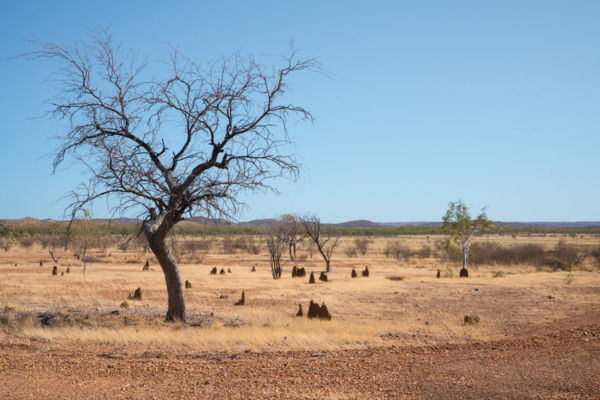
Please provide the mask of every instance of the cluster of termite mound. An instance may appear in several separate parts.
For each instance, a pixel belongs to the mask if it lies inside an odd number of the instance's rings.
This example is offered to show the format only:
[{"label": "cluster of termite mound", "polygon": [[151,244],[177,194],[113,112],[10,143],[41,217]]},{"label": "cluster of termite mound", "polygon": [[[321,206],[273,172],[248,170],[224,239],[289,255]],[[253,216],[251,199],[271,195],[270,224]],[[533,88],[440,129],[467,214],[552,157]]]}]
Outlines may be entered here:
[{"label": "cluster of termite mound", "polygon": [[[309,306],[307,316],[310,319],[331,320],[331,316],[324,301],[321,306],[311,300]],[[295,317],[301,317],[304,315],[302,307],[302,304],[299,304],[299,309]]]},{"label": "cluster of termite mound", "polygon": [[[365,268],[361,273],[362,277],[369,277],[369,271],[368,266],[365,266]],[[353,268],[351,272],[351,277],[353,278],[357,278],[358,276],[358,275],[355,269]]]},{"label": "cluster of termite mound", "polygon": [[[324,272],[320,272],[319,280],[326,282],[328,281],[328,277],[326,273]],[[315,282],[315,277],[314,272],[311,271],[311,273],[309,279],[309,284],[313,284],[317,282]]]},{"label": "cluster of termite mound", "polygon": [[[217,268],[216,266],[212,268],[210,272],[211,275],[216,275],[217,273]],[[220,275],[225,275],[226,273],[224,269],[225,268],[221,268],[219,272]],[[227,270],[227,273],[232,273],[231,269],[229,267]]]},{"label": "cluster of termite mound", "polygon": [[306,271],[304,267],[298,268],[297,266],[293,266],[292,273],[292,277],[302,277],[306,276]]},{"label": "cluster of termite mound", "polygon": [[[51,274],[54,276],[58,275],[58,268],[55,264],[55,266],[53,266]],[[67,267],[66,269],[66,273],[69,274],[70,272],[70,267]],[[65,271],[61,271],[61,276],[64,276]]]}]

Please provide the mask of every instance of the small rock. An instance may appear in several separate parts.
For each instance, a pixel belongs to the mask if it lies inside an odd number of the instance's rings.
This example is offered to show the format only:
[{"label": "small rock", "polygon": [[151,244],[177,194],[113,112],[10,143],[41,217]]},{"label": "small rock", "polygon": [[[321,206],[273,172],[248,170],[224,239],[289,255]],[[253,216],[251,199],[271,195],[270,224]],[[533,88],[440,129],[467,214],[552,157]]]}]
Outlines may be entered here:
[{"label": "small rock", "polygon": [[467,325],[475,325],[479,323],[480,321],[480,317],[476,315],[467,315],[465,316],[464,317],[464,324]]}]

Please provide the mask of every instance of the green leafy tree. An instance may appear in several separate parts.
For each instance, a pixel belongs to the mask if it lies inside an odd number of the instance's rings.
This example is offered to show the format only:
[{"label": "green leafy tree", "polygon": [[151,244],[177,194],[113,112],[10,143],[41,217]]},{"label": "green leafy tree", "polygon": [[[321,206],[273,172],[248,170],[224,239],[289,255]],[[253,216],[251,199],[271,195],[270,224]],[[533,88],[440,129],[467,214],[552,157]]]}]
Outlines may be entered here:
[{"label": "green leafy tree", "polygon": [[485,212],[485,208],[482,209],[480,214],[474,219],[471,216],[469,208],[460,198],[458,201],[449,203],[448,209],[442,219],[444,231],[450,235],[450,241],[454,242],[459,247],[462,258],[462,268],[460,272],[460,277],[468,277],[467,262],[469,251],[472,241],[474,235],[485,231],[491,224]]}]

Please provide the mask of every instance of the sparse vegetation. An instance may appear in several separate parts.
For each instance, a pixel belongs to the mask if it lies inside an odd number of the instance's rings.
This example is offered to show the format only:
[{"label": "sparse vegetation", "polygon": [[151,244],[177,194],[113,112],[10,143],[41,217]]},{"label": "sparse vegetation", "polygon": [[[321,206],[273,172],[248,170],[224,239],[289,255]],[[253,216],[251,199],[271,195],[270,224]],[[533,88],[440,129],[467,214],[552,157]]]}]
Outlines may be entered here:
[{"label": "sparse vegetation", "polygon": [[340,242],[340,238],[336,236],[331,228],[322,224],[320,220],[317,216],[306,216],[301,219],[301,222],[307,237],[312,241],[323,258],[326,265],[326,272],[330,272],[331,268],[331,258],[334,251]]},{"label": "sparse vegetation", "polygon": [[385,248],[384,253],[386,257],[392,257],[398,260],[402,260],[406,263],[409,263],[412,252],[407,246],[403,245],[398,241],[388,241]]},{"label": "sparse vegetation", "polygon": [[282,255],[285,249],[289,244],[289,235],[283,224],[279,223],[265,230],[265,239],[269,256],[271,271],[273,278],[277,279],[281,278],[282,273],[281,260]]},{"label": "sparse vegetation", "polygon": [[361,237],[363,238],[358,238],[354,239],[354,244],[355,248],[362,256],[366,256],[369,248],[370,242],[370,240],[365,237]]},{"label": "sparse vegetation", "polygon": [[31,248],[34,243],[34,239],[29,236],[24,236],[20,238],[19,239],[19,244],[22,248],[27,249]]},{"label": "sparse vegetation", "polygon": [[[181,264],[182,274],[190,285],[185,285],[194,305],[203,307],[180,337],[155,321],[161,317],[156,312],[164,298],[160,294],[164,284],[159,274],[140,272],[146,261],[140,253],[108,247],[104,258],[99,247],[89,255],[103,260],[87,272],[85,293],[78,290],[84,278],[79,274],[66,275],[68,265],[81,265],[69,251],[63,254],[55,278],[50,277],[53,264],[46,262],[40,269],[39,259],[50,260],[47,251],[38,247],[29,253],[20,248],[0,257],[0,269],[5,280],[0,283],[0,304],[23,304],[49,314],[44,326],[34,317],[31,327],[20,329],[19,334],[34,337],[77,337],[84,341],[107,340],[116,343],[130,342],[195,343],[206,348],[229,346],[236,348],[273,348],[260,338],[270,332],[289,337],[287,341],[275,341],[283,348],[319,348],[325,344],[334,348],[381,344],[380,337],[392,327],[405,338],[417,333],[415,324],[406,321],[421,318],[424,309],[435,310],[426,318],[433,323],[426,327],[426,333],[440,340],[471,340],[459,334],[464,303],[460,297],[473,292],[472,285],[456,286],[458,275],[454,262],[425,257],[424,247],[430,247],[437,257],[435,243],[443,239],[438,236],[391,239],[370,237],[369,258],[360,264],[343,256],[336,260],[337,268],[326,274],[327,282],[319,280],[323,264],[316,260],[297,265],[296,272],[304,267],[309,275],[313,272],[314,285],[306,285],[309,277],[294,279],[286,272],[275,285],[271,277],[266,246],[259,255],[228,255],[223,253],[220,241],[226,238],[211,238],[213,244],[206,256],[211,264]],[[514,319],[514,305],[524,301],[520,295],[512,299],[501,294],[508,287],[525,284],[525,292],[533,296],[541,288],[552,287],[573,289],[589,283],[592,275],[572,274],[575,279],[567,285],[567,269],[559,275],[535,272],[538,268],[548,272],[554,269],[543,261],[551,255],[560,259],[574,249],[588,256],[572,269],[598,268],[593,252],[597,238],[587,237],[576,243],[540,236],[516,240],[488,235],[472,245],[473,274],[485,282],[486,297],[477,302],[470,295],[468,304],[488,322],[490,315],[483,300],[495,295],[494,312]],[[324,328],[313,320],[311,326],[301,324],[306,321],[308,294],[317,296],[336,312],[329,328]],[[384,258],[388,243],[399,242],[423,268],[403,267],[400,274],[394,257]],[[555,304],[536,304],[535,309],[522,309],[521,321],[528,324],[539,313],[541,319],[553,316]],[[481,323],[468,333],[484,340],[504,337],[505,332]],[[454,298],[458,305],[448,312],[437,309],[428,297],[431,292],[435,298],[445,297]],[[250,309],[245,295],[245,307],[234,307],[243,289],[253,294]],[[390,302],[403,304],[396,312],[384,311]],[[118,317],[130,322],[115,324],[107,334],[103,326],[113,324]],[[21,261],[21,254],[34,257],[35,265]],[[58,310],[71,313],[71,318],[52,316]],[[303,318],[294,318],[303,302]],[[142,301],[134,300],[139,285]],[[452,329],[437,330],[441,322]],[[74,310],[90,315],[87,321]],[[205,240],[201,238],[182,238],[182,243],[188,240]],[[213,342],[202,339],[205,335],[215,338]],[[227,296],[231,301],[223,301],[219,296]],[[119,306],[126,300],[130,308]],[[439,269],[441,281],[435,278]],[[530,294],[529,286],[537,287]],[[353,268],[358,278],[352,278]],[[410,343],[420,340],[418,335]],[[116,309],[120,314],[109,314]],[[329,334],[322,329],[333,329]],[[24,313],[16,312],[14,318]],[[257,272],[250,272],[254,265]]]},{"label": "sparse vegetation", "polygon": [[531,244],[526,244],[507,246],[502,246],[492,242],[476,243],[472,246],[470,261],[473,265],[522,265],[522,264],[535,266],[539,269],[546,268],[557,270],[571,271],[577,266],[581,264],[585,257],[585,253],[579,246],[567,243],[561,239],[553,248],[546,250],[541,245]]}]

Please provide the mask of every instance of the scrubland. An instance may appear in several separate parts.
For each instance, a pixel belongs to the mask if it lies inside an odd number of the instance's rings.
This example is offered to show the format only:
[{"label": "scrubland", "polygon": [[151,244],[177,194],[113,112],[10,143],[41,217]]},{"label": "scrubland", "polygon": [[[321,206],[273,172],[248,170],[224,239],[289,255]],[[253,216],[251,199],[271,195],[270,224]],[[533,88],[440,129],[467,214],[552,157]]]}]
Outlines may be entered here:
[{"label": "scrubland", "polygon": [[[213,238],[208,245],[199,238],[183,238],[178,244],[182,282],[189,281],[193,287],[185,289],[188,316],[186,325],[163,323],[166,306],[166,290],[162,271],[151,255],[136,247],[123,250],[115,246],[88,251],[87,276],[82,275],[82,262],[70,251],[57,251],[57,264],[39,243],[18,244],[0,252],[0,341],[15,344],[38,342],[122,346],[198,351],[256,351],[364,349],[376,347],[434,345],[510,339],[541,331],[562,321],[600,312],[600,268],[598,254],[600,238],[590,235],[573,237],[553,236],[487,236],[479,238],[469,278],[458,278],[459,264],[440,244],[443,237],[433,234],[384,238],[344,238],[334,254],[328,282],[308,283],[308,275],[323,270],[324,262],[305,241],[299,244],[296,262],[284,257],[282,279],[272,279],[266,250],[259,237],[246,237],[235,242],[235,238]],[[300,303],[306,313],[310,300],[326,304],[332,316],[331,322],[295,317]],[[306,268],[308,274],[302,278],[291,278],[292,265]],[[464,325],[464,315],[478,315],[481,321],[475,325]],[[138,286],[142,292],[142,300],[127,299]],[[245,306],[234,306],[242,291],[247,295]],[[210,275],[210,270],[215,267],[232,273]],[[362,277],[361,272],[368,265],[370,277]],[[150,265],[150,271],[142,271],[147,259]],[[350,278],[353,267],[358,273],[358,278]],[[58,267],[57,276],[50,274],[54,265]]]}]

